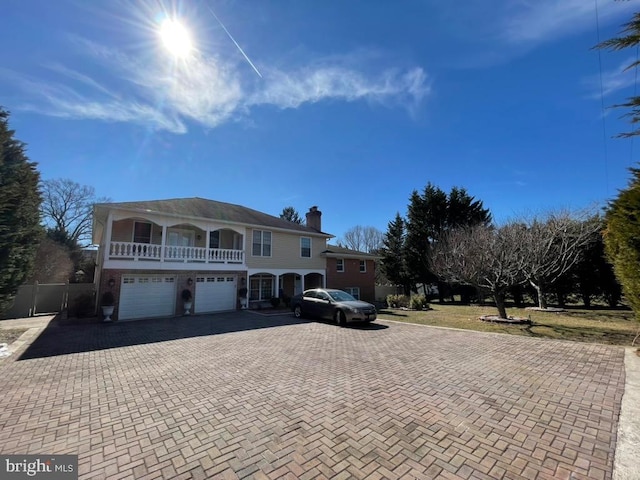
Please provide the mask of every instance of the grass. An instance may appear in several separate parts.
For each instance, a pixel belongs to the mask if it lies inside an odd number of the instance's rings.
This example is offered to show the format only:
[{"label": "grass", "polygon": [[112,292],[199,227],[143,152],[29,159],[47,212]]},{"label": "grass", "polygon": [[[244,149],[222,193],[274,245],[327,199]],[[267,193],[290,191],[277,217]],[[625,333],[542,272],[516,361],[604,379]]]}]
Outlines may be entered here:
[{"label": "grass", "polygon": [[0,343],[5,343],[10,344],[14,341],[18,339],[27,329],[12,328],[0,328]]},{"label": "grass", "polygon": [[429,311],[411,311],[392,309],[379,310],[378,318],[426,325],[457,328],[477,331],[501,333],[533,337],[618,345],[631,345],[640,329],[640,324],[635,319],[631,310],[597,308],[593,309],[584,309],[568,307],[566,311],[558,313],[531,311],[523,308],[508,308],[507,312],[509,316],[530,318],[532,323],[528,325],[511,325],[484,322],[478,319],[481,315],[497,315],[496,308],[491,306],[461,305],[432,303]]}]

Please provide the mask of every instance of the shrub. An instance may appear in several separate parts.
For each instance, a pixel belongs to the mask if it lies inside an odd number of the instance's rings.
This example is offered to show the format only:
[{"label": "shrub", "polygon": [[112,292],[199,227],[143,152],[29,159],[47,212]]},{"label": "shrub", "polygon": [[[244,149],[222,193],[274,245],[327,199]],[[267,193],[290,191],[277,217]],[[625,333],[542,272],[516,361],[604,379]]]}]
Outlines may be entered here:
[{"label": "shrub", "polygon": [[192,298],[192,294],[190,290],[188,289],[183,289],[181,293],[181,297],[184,302],[187,302],[191,301]]},{"label": "shrub", "polygon": [[424,294],[418,294],[420,295],[415,295],[411,297],[410,304],[411,308],[415,310],[424,310],[428,309],[428,302]]},{"label": "shrub", "polygon": [[270,300],[270,302],[273,308],[277,308],[278,307],[280,303],[280,299],[277,297],[272,297]]},{"label": "shrub", "polygon": [[101,300],[101,305],[104,306],[114,306],[115,304],[115,299],[113,293],[110,291],[105,291],[102,296]]},{"label": "shrub", "polygon": [[82,318],[94,315],[94,296],[90,294],[82,294],[75,297],[69,306],[69,310],[70,314],[78,318]]},{"label": "shrub", "polygon": [[409,308],[409,297],[405,295],[387,295],[387,303],[389,307],[396,308],[403,308],[401,307]]}]

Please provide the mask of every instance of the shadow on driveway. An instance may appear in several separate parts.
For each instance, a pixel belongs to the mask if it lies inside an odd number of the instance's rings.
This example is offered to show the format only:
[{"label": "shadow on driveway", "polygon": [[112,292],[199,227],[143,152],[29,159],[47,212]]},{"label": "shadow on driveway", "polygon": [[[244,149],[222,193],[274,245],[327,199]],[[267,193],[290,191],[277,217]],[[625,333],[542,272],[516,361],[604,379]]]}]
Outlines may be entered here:
[{"label": "shadow on driveway", "polygon": [[61,325],[57,319],[49,323],[47,327],[17,360],[23,360],[99,350],[168,341],[180,339],[221,334],[240,331],[310,323],[310,320],[298,319],[292,316],[265,316],[244,312],[230,312],[217,314],[159,319],[153,319],[108,323],[96,323],[80,325]]}]

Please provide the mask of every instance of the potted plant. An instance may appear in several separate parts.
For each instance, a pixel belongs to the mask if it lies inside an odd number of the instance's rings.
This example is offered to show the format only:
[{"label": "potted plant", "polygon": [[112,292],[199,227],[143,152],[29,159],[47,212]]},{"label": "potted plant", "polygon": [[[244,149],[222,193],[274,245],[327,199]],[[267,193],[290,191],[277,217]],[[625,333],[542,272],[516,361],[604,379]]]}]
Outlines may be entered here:
[{"label": "potted plant", "polygon": [[186,288],[182,290],[181,297],[183,301],[184,309],[185,310],[184,315],[190,315],[190,310],[192,306],[192,293],[188,288],[187,290]]},{"label": "potted plant", "polygon": [[102,296],[101,302],[102,310],[104,317],[104,322],[112,322],[111,315],[113,314],[115,303],[115,299],[113,293],[110,291],[105,291]]}]

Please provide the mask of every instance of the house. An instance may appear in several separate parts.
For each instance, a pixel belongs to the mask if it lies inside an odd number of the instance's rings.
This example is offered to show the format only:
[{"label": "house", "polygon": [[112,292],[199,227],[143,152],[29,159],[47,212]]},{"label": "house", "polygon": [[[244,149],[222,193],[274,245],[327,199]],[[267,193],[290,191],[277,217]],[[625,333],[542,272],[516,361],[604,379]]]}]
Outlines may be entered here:
[{"label": "house", "polygon": [[326,258],[326,280],[328,288],[334,288],[346,291],[358,299],[373,303],[376,300],[375,295],[375,261],[381,259],[381,257],[371,254],[336,246],[328,245],[326,250],[322,252],[322,256]]},{"label": "house", "polygon": [[95,279],[100,299],[103,292],[111,291],[117,300],[114,318],[122,320],[183,314],[181,292],[185,289],[191,290],[193,298],[193,314],[239,309],[239,292],[248,291],[250,308],[282,295],[292,296],[306,289],[327,286],[327,262],[334,257],[328,257],[327,240],[333,236],[321,231],[321,212],[313,206],[306,215],[306,227],[242,206],[199,198],[183,198],[163,200],[98,204],[94,206],[93,242],[99,246]]}]

